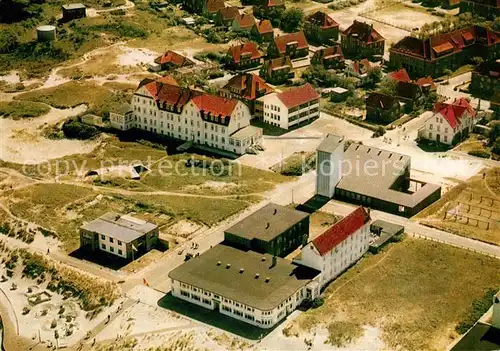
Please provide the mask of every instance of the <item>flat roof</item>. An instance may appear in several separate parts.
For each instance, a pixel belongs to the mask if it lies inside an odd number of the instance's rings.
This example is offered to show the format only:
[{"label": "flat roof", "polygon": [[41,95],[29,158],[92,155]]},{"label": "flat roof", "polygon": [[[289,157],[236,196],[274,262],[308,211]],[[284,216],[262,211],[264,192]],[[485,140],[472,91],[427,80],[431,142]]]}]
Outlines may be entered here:
[{"label": "flat roof", "polygon": [[327,134],[327,135],[317,148],[317,151],[326,152],[333,152],[341,143],[344,139],[344,137],[339,136],[331,134]]},{"label": "flat roof", "polygon": [[102,216],[82,226],[81,228],[89,231],[108,236],[126,243],[131,242],[157,228],[156,224],[149,222],[127,215],[122,215],[115,212],[108,212]]},{"label": "flat roof", "polygon": [[404,172],[406,167],[410,167],[411,158],[409,156],[360,144],[351,144],[345,153],[344,160],[350,167],[342,167],[343,176],[337,186],[338,189],[347,191],[386,201],[407,207],[412,208],[441,187],[427,182],[414,193],[407,193],[392,189],[395,182]]},{"label": "flat roof", "polygon": [[67,10],[76,9],[80,9],[84,8],[85,10],[86,6],[84,4],[80,3],[71,3],[73,4],[68,4],[62,5],[63,8]]},{"label": "flat roof", "polygon": [[394,235],[398,233],[402,230],[404,230],[404,226],[378,219],[378,220],[375,221],[371,223],[370,227],[378,227],[382,228],[382,232],[384,232],[391,235]]},{"label": "flat roof", "polygon": [[231,234],[248,239],[248,240],[257,239],[265,241],[270,241],[301,221],[309,216],[309,214],[295,209],[271,203],[270,203],[245,218],[224,232]]},{"label": "flat roof", "polygon": [[486,350],[490,351],[496,350],[500,350],[500,329],[495,328],[488,324],[477,322],[472,329],[470,329],[454,347],[452,347],[451,351],[464,351],[475,350],[479,351]]},{"label": "flat roof", "polygon": [[268,254],[261,254],[251,251],[242,251],[223,244],[219,244],[197,257],[191,259],[169,273],[170,278],[202,289],[260,310],[267,311],[274,309],[317,276],[320,272],[310,268],[294,264],[290,261],[277,257],[275,266],[272,262],[273,257]]}]

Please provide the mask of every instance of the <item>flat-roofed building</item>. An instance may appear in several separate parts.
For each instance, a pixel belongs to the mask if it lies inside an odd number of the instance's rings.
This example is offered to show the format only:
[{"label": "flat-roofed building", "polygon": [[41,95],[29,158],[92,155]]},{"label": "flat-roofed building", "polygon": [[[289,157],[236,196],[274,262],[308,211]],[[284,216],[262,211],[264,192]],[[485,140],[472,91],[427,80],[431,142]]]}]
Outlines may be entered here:
[{"label": "flat-roofed building", "polygon": [[322,287],[326,286],[330,282],[363,256],[368,250],[371,236],[369,226],[370,218],[369,211],[359,206],[358,208],[332,226],[320,235],[313,239],[303,248],[299,257],[293,260],[296,263],[310,267],[315,269],[321,271],[319,281]]},{"label": "flat-roofed building", "polygon": [[113,212],[108,212],[102,216],[80,227],[80,246],[82,250],[93,252],[103,252],[120,257],[127,260],[132,260],[153,249],[158,243],[159,230],[157,225],[128,215],[124,215]]},{"label": "flat-roofed building", "polygon": [[333,193],[333,197],[353,203],[406,217],[411,217],[440,198],[441,192],[441,186],[416,180],[410,178],[411,158],[408,156],[377,148],[354,143],[345,150],[344,142],[342,138],[328,135],[326,139],[332,138],[331,143],[322,143],[318,149],[317,168],[317,194],[329,197]]},{"label": "flat-roofed building", "polygon": [[224,236],[224,242],[228,245],[245,250],[252,250],[261,253],[266,253],[277,256],[283,257],[293,251],[301,245],[307,243],[309,232],[309,214],[295,209],[271,203],[253,213],[225,231]]},{"label": "flat-roofed building", "polygon": [[85,18],[86,16],[86,7],[84,4],[80,3],[71,3],[73,4],[68,4],[62,5],[62,20],[65,21],[69,21],[75,19],[81,18]]},{"label": "flat-roofed building", "polygon": [[312,300],[319,296],[320,288],[317,278],[320,273],[316,270],[308,267],[297,265],[287,260],[267,254],[262,254],[251,251],[243,251],[223,244],[219,244],[201,255],[191,259],[169,273],[172,285],[172,295],[178,298],[208,309],[218,311],[222,314],[261,328],[271,328],[293,311],[306,299]]}]

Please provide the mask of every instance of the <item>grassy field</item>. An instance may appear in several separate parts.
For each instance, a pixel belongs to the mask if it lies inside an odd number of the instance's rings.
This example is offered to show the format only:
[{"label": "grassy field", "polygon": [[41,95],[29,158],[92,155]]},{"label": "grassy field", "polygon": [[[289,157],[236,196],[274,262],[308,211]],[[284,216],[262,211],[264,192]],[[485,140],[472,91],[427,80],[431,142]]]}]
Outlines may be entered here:
[{"label": "grassy field", "polygon": [[125,103],[130,102],[132,94],[125,92],[113,90],[107,87],[100,86],[89,82],[84,82],[73,81],[54,87],[24,93],[16,96],[16,100],[25,101],[40,102],[58,108],[71,108],[85,103],[90,109],[89,113],[100,115],[104,112],[114,108],[119,108]]},{"label": "grassy field", "polygon": [[157,217],[167,217],[169,221],[159,221],[172,224],[179,220],[184,219],[211,226],[243,210],[250,205],[260,200],[260,198],[252,196],[229,199],[216,199],[199,197],[150,195],[125,195],[101,192],[78,186],[62,184],[39,184],[30,187],[4,193],[6,202],[12,213],[16,216],[38,224],[56,233],[67,251],[71,251],[77,248],[79,244],[78,228],[85,222],[93,219],[109,211],[115,211],[121,213],[135,213],[140,217],[158,222]]},{"label": "grassy field", "polygon": [[381,336],[387,348],[392,349],[425,350],[444,350],[456,335],[455,328],[462,321],[467,319],[473,301],[484,296],[487,291],[500,288],[500,261],[485,256],[442,244],[419,239],[406,238],[403,242],[393,244],[377,255],[368,255],[329,286],[324,293],[325,299],[324,305],[301,315],[293,323],[302,330],[309,330],[315,326],[323,326],[329,330],[331,343],[339,345],[357,339],[362,333],[362,326],[373,326],[381,329]]},{"label": "grassy field", "polygon": [[[500,168],[483,170],[477,175],[471,178],[466,182],[457,186],[449,191],[438,201],[413,218],[426,225],[451,232],[455,234],[468,237],[490,243],[500,245],[500,228],[495,222],[500,220]],[[483,173],[486,175],[483,180]]]},{"label": "grassy field", "polygon": [[0,117],[17,119],[24,118],[38,117],[42,115],[46,114],[50,111],[50,107],[44,104],[36,102],[24,101],[19,101],[1,102],[0,100]]}]

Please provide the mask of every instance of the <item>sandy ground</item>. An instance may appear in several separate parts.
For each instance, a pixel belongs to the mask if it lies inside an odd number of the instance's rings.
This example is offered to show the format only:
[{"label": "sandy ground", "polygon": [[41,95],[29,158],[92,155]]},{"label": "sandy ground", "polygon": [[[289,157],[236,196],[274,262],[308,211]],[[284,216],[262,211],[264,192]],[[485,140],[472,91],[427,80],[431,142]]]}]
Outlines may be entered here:
[{"label": "sandy ground", "polygon": [[91,152],[97,145],[98,141],[81,141],[65,139],[61,140],[51,140],[47,139],[41,135],[41,129],[46,125],[50,125],[58,123],[71,116],[74,116],[85,111],[86,106],[80,106],[70,109],[58,109],[52,108],[48,114],[34,119],[29,119],[16,121],[9,119],[0,119],[0,129],[2,132],[0,135],[0,159],[7,161],[25,164],[34,164],[43,162],[47,160],[74,154]]},{"label": "sandy ground", "polygon": [[206,229],[206,227],[197,223],[192,222],[187,220],[181,220],[170,226],[165,230],[165,234],[170,235],[176,236],[187,237],[195,233]]}]

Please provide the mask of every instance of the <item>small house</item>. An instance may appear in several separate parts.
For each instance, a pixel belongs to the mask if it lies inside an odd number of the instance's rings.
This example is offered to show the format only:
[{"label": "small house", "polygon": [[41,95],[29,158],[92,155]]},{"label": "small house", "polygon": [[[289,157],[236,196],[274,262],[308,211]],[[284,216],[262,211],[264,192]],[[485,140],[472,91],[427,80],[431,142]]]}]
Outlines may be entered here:
[{"label": "small house", "polygon": [[62,20],[65,22],[70,21],[75,19],[84,18],[86,17],[86,6],[81,3],[74,3],[72,4],[68,4],[62,5]]}]

